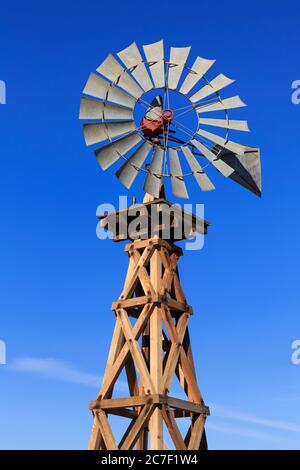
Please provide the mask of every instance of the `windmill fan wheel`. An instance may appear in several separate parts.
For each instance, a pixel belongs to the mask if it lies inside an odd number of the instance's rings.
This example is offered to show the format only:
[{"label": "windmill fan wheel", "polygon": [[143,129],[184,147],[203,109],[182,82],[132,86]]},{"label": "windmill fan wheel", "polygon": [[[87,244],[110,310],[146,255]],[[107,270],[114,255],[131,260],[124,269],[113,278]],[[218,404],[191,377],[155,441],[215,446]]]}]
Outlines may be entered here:
[{"label": "windmill fan wheel", "polygon": [[[135,43],[114,55],[110,54],[90,76],[83,90],[80,106],[80,118],[86,121],[83,126],[85,141],[88,146],[95,146],[95,155],[103,171],[114,165],[118,166],[116,175],[123,185],[129,189],[139,173],[145,174],[144,191],[158,198],[161,185],[164,178],[171,178],[172,192],[178,198],[189,198],[186,184],[188,177],[193,176],[202,191],[209,191],[216,188],[207,173],[208,167],[213,167],[224,176],[233,180],[259,196],[261,192],[260,152],[258,148],[238,143],[229,139],[229,132],[249,132],[247,121],[229,119],[229,110],[246,106],[239,96],[222,97],[221,92],[234,81],[221,73],[210,80],[207,76],[215,62],[198,56],[195,61],[189,64],[190,47],[171,47],[167,60],[165,57],[163,40],[142,47],[142,52]],[[173,98],[177,95],[186,101],[184,106],[178,106]],[[189,118],[192,114],[196,123],[193,127],[189,125]],[[217,128],[218,134],[211,132],[211,128]]]}]

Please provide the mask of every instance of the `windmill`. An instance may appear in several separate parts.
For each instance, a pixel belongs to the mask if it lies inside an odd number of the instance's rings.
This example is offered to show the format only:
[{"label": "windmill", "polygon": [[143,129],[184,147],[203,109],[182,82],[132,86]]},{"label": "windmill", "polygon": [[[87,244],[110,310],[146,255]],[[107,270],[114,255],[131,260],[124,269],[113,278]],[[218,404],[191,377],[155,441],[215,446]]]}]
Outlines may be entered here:
[{"label": "windmill", "polygon": [[[143,175],[144,203],[133,205],[150,220],[153,208],[163,213],[170,204],[165,198],[165,181],[170,180],[174,197],[189,198],[187,183],[192,177],[203,192],[216,189],[209,173],[212,168],[260,197],[261,189],[260,154],[258,148],[241,144],[228,138],[232,131],[249,132],[247,121],[229,119],[229,111],[246,106],[239,96],[222,97],[221,92],[234,81],[222,74],[208,78],[215,61],[198,57],[190,63],[190,47],[171,47],[169,55],[165,57],[163,40],[139,49],[135,42],[115,55],[110,54],[89,77],[83,91],[80,107],[80,118],[85,120],[83,127],[86,145],[95,146],[94,153],[103,171],[114,166],[117,178],[128,189]],[[127,239],[129,243],[125,248],[130,260],[123,289],[119,297],[112,305],[116,321],[102,386],[96,398],[90,405],[94,420],[89,445],[90,449],[128,450],[133,449],[166,449],[170,444],[176,449],[207,449],[204,425],[209,412],[198,386],[188,327],[188,323],[192,310],[186,299],[179,278],[178,261],[183,252],[174,242],[194,235],[197,231],[206,235],[209,223],[192,215],[189,234],[175,238],[173,230],[166,240],[159,225],[155,234],[136,237],[136,233],[121,230],[122,220],[130,221],[133,217],[129,209],[100,216],[102,226],[111,231],[115,241]],[[128,386],[128,396],[114,397],[120,375],[125,375]],[[128,421],[119,440],[111,422],[111,417],[116,416]],[[172,214],[171,224],[173,228],[181,224],[186,211],[179,211]],[[172,385],[177,378],[185,398],[172,395]]]}]

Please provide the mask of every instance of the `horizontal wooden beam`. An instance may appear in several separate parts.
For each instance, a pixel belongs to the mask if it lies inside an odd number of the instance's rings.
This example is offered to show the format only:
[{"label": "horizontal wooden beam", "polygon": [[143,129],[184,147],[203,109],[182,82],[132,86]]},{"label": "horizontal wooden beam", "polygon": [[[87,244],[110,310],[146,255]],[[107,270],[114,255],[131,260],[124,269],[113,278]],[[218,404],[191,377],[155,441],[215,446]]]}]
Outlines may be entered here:
[{"label": "horizontal wooden beam", "polygon": [[203,414],[209,417],[210,413],[209,407],[203,404],[194,403],[189,401],[176,398],[172,397],[167,397],[166,400],[169,406],[175,409],[178,409],[191,412],[193,413],[202,414]]},{"label": "horizontal wooden beam", "polygon": [[138,412],[133,410],[129,410],[128,408],[113,408],[109,410],[106,410],[106,412],[112,415],[116,415],[117,416],[126,418],[134,420],[138,417],[139,413]]},{"label": "horizontal wooden beam", "polygon": [[[91,410],[103,409],[107,412],[111,412],[110,410],[133,407],[143,406],[150,398],[154,405],[167,405],[171,408],[177,410],[181,410],[190,413],[202,414],[206,416],[210,415],[209,407],[205,405],[200,403],[196,403],[174,397],[167,396],[162,394],[150,394],[150,395],[126,397],[127,398],[116,398],[99,400],[95,400],[91,402],[90,407]],[[133,411],[131,410],[127,410],[128,412]]]},{"label": "horizontal wooden beam", "polygon": [[111,307],[114,311],[121,308],[125,309],[129,308],[133,308],[142,306],[148,303],[157,304],[163,304],[167,305],[171,309],[177,312],[184,312],[192,315],[192,307],[188,304],[171,299],[167,298],[167,296],[163,295],[153,294],[155,295],[144,296],[127,299],[120,299],[113,302]]},{"label": "horizontal wooden beam", "polygon": [[[139,413],[138,412],[133,410],[129,410],[128,408],[111,408],[110,410],[106,410],[106,413],[111,415],[120,416],[123,418],[133,419],[134,420],[138,417]],[[185,413],[185,411],[181,412],[184,413]]]},{"label": "horizontal wooden beam", "polygon": [[167,299],[164,303],[171,309],[176,311],[179,312],[184,312],[190,314],[192,314],[192,307],[186,303],[180,302],[173,299]]},{"label": "horizontal wooden beam", "polygon": [[112,310],[116,310],[120,308],[124,308],[124,309],[137,307],[142,306],[148,303],[152,303],[157,302],[157,295],[150,295],[148,296],[143,296],[137,297],[121,300],[114,301],[111,306]]},{"label": "horizontal wooden beam", "polygon": [[174,245],[170,243],[165,240],[158,238],[154,238],[150,239],[142,240],[137,240],[132,243],[127,244],[125,247],[125,251],[130,252],[128,251],[142,249],[148,246],[158,246],[165,247],[168,251],[175,252],[178,256],[182,256],[183,252],[182,248],[178,246]]},{"label": "horizontal wooden beam", "polygon": [[150,396],[153,400],[153,403],[159,403],[160,396],[157,394],[152,395],[136,396],[135,396],[123,398],[119,398],[99,400],[97,403],[97,407],[100,408],[107,409],[127,407],[132,407],[141,406],[145,404],[149,398]]}]

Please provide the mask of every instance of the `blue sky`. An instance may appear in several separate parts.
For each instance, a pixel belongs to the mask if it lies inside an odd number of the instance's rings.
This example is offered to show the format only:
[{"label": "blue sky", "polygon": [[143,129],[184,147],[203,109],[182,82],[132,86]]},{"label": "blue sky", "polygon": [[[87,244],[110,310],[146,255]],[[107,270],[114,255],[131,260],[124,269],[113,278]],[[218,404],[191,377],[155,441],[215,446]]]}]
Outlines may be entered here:
[{"label": "blue sky", "polygon": [[[218,59],[213,70],[237,79],[236,89],[249,106],[239,115],[249,120],[251,132],[243,142],[262,147],[263,196],[260,200],[234,183],[214,174],[217,190],[207,194],[193,192],[192,203],[205,203],[205,216],[212,224],[203,250],[186,254],[181,261],[181,278],[187,297],[194,310],[191,333],[200,387],[212,414],[207,423],[209,447],[215,449],[300,449],[300,367],[291,364],[291,342],[300,338],[299,260],[299,169],[300,106],[291,104],[291,83],[299,78],[299,6],[294,0],[287,3],[268,1],[236,2],[162,2],[155,11],[155,5],[139,2],[61,2],[7,2],[1,6],[1,56],[0,79],[7,83],[7,104],[0,107],[1,198],[1,259],[0,338],[7,344],[7,365],[0,367],[0,448],[47,449],[86,448],[92,420],[87,407],[96,394],[104,367],[114,322],[109,304],[119,296],[127,261],[122,245],[96,239],[96,207],[103,202],[117,203],[119,194],[127,194],[117,179],[101,172],[91,151],[85,147],[78,115],[80,94],[90,71],[95,69],[109,52],[117,52],[131,43],[146,44],[164,38],[167,45],[191,45],[193,54]],[[135,187],[129,194],[142,197]]]}]

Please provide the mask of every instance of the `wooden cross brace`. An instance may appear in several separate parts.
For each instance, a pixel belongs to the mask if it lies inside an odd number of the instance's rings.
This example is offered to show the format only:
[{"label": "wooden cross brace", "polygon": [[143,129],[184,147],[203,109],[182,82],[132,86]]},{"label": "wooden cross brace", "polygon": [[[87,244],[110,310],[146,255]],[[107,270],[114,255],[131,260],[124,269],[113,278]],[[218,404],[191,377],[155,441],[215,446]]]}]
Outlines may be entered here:
[{"label": "wooden cross brace", "polygon": [[[192,311],[186,300],[180,281],[178,270],[178,260],[182,253],[181,249],[163,240],[155,238],[150,240],[139,240],[126,246],[126,250],[129,256],[129,265],[123,289],[119,299],[111,304],[117,320],[101,388],[96,398],[90,405],[94,418],[94,422],[89,445],[89,449],[118,449],[122,450],[137,449],[167,449],[165,435],[168,430],[170,444],[179,450],[207,448],[204,425],[210,410],[205,405],[197,383],[195,370],[188,329],[188,321]],[[110,414],[131,420],[128,427],[117,444],[109,419]],[[113,394],[123,369],[126,374],[129,396],[122,398],[114,398]],[[173,382],[177,378],[186,396],[185,400],[170,396]],[[184,437],[178,420],[184,417],[190,417],[190,427]]]}]

